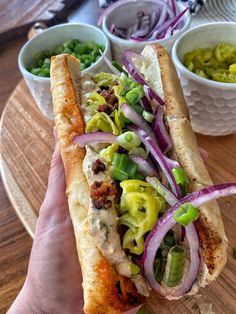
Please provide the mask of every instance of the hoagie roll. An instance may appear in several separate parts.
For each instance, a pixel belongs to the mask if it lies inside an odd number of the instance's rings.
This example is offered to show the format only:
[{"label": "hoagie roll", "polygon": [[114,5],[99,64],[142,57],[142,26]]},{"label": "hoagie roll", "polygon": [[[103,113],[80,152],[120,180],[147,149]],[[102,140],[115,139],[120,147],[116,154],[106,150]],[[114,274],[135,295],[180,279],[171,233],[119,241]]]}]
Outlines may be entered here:
[{"label": "hoagie roll", "polygon": [[71,55],[60,55],[52,58],[51,71],[51,86],[54,109],[55,124],[58,131],[58,137],[67,180],[67,192],[70,212],[74,228],[79,258],[83,274],[84,312],[90,314],[101,313],[121,313],[142,304],[152,288],[168,299],[177,299],[188,294],[194,294],[198,289],[216,279],[226,262],[227,241],[219,209],[215,199],[235,192],[235,184],[212,186],[212,182],[199,152],[196,139],[191,127],[188,111],[177,74],[169,55],[161,46],[147,45],[141,55],[126,50],[123,59],[125,70],[91,75],[81,75],[79,68],[79,61]]}]

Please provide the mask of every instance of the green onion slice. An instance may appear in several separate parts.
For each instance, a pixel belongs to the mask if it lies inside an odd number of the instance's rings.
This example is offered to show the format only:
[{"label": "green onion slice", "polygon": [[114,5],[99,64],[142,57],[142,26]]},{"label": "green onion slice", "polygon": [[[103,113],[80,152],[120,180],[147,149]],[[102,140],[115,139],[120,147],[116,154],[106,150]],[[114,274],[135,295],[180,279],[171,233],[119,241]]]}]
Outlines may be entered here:
[{"label": "green onion slice", "polygon": [[123,72],[127,77],[128,75],[128,73],[124,70],[120,64],[113,60],[112,63],[113,66],[121,72]]},{"label": "green onion slice", "polygon": [[173,216],[176,222],[177,222],[183,226],[185,227],[190,223],[197,219],[199,215],[199,210],[188,202],[186,202],[178,208],[175,212]]},{"label": "green onion slice", "polygon": [[154,115],[153,114],[149,112],[144,110],[142,113],[143,118],[148,122],[151,123],[153,121],[154,117]]},{"label": "green onion slice", "polygon": [[117,142],[118,140],[119,145],[128,150],[130,150],[139,146],[140,146],[141,142],[141,141],[137,135],[133,132],[132,131],[128,131],[122,134],[117,137]]},{"label": "green onion slice", "polygon": [[182,196],[185,196],[187,193],[187,187],[189,183],[189,180],[183,168],[179,167],[178,168],[174,168],[173,167],[172,172],[177,184],[179,185],[181,192]]},{"label": "green onion slice", "polygon": [[113,167],[112,171],[112,175],[113,179],[120,181],[127,180],[128,178],[128,176],[127,172],[124,171],[116,167]]},{"label": "green onion slice", "polygon": [[113,167],[111,176],[112,174],[113,179],[121,181],[126,180],[129,178],[133,179],[140,175],[137,173],[138,167],[138,165],[130,159],[127,155],[123,154],[115,153],[112,162]]},{"label": "green onion slice", "polygon": [[174,287],[179,284],[183,276],[185,261],[185,251],[183,247],[179,245],[177,245],[170,249],[167,259],[166,269],[163,281],[169,287]]}]

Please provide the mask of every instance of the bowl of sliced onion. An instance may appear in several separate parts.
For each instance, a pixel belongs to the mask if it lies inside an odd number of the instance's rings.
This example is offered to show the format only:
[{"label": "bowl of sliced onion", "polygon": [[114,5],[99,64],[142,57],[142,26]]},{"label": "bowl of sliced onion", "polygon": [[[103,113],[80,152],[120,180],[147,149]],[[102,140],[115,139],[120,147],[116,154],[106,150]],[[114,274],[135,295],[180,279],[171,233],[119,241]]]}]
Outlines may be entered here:
[{"label": "bowl of sliced onion", "polygon": [[104,32],[110,40],[112,48],[113,57],[118,61],[120,61],[122,54],[125,49],[131,49],[137,52],[141,52],[144,47],[147,43],[157,43],[162,45],[170,52],[173,44],[178,37],[184,32],[190,28],[191,20],[189,10],[183,5],[173,0],[161,1],[163,0],[120,0],[107,8],[101,15],[98,21],[98,25],[102,26]]}]

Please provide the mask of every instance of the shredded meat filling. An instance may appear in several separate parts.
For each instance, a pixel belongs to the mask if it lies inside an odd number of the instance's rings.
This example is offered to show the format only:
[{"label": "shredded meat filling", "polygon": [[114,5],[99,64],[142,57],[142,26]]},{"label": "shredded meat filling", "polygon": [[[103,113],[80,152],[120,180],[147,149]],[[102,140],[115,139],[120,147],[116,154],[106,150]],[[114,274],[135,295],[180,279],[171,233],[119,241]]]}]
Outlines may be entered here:
[{"label": "shredded meat filling", "polygon": [[101,95],[102,96],[103,96],[106,101],[106,103],[114,107],[117,107],[118,105],[118,99],[114,93],[114,90],[112,89],[108,89],[110,90],[104,90],[100,93]]},{"label": "shredded meat filling", "polygon": [[108,104],[102,104],[104,105],[100,105],[98,108],[98,112],[104,112],[109,115],[112,113],[114,108],[112,108],[114,107]]},{"label": "shredded meat filling", "polygon": [[98,159],[92,163],[92,169],[91,167],[93,174],[99,174],[97,173],[102,172],[106,170],[106,167],[104,163],[99,160],[101,159]]},{"label": "shredded meat filling", "polygon": [[91,186],[91,199],[92,201],[94,206],[98,209],[106,209],[111,208],[113,201],[117,202],[120,198],[120,190],[118,187],[116,182],[109,183],[101,181],[95,181]]}]

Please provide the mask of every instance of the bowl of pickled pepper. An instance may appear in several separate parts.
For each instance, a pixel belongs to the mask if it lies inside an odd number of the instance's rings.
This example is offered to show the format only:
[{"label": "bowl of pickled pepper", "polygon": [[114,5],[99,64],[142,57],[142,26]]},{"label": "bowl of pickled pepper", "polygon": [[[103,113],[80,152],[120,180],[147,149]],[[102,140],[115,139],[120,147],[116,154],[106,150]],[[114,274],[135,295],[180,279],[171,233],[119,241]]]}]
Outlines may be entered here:
[{"label": "bowl of pickled pepper", "polygon": [[175,42],[172,52],[172,57],[177,69],[183,89],[187,104],[189,108],[192,126],[195,131],[199,133],[216,136],[225,135],[236,133],[236,35],[236,23],[226,22],[217,22],[202,25],[194,28],[185,33]]}]

